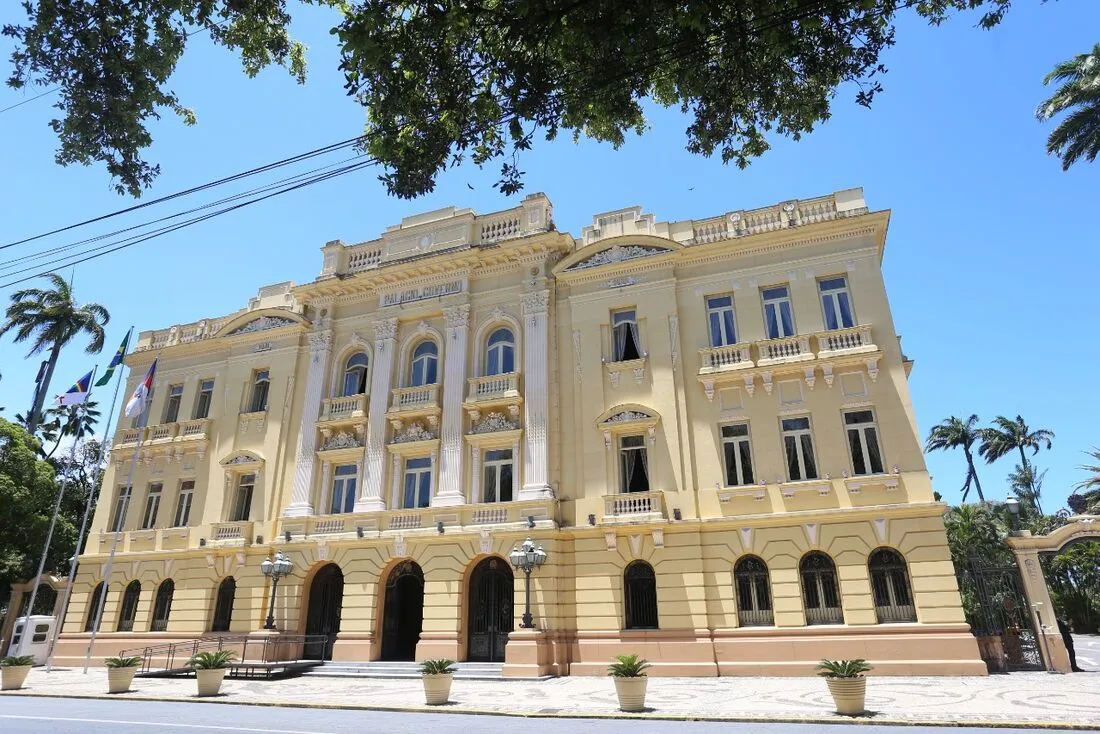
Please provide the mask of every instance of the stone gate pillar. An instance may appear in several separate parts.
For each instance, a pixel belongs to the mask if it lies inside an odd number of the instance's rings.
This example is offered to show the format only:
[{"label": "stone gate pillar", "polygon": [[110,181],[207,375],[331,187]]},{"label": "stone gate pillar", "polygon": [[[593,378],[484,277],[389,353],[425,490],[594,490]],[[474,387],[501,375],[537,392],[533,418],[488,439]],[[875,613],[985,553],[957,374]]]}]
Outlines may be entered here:
[{"label": "stone gate pillar", "polygon": [[1033,625],[1037,632],[1039,650],[1047,670],[1063,673],[1071,672],[1068,654],[1058,629],[1053,605],[1039,559],[1039,551],[1033,548],[1022,547],[1018,541],[1032,537],[1029,530],[1011,532],[1007,542],[1012,551],[1020,572],[1022,587],[1028,603]]}]

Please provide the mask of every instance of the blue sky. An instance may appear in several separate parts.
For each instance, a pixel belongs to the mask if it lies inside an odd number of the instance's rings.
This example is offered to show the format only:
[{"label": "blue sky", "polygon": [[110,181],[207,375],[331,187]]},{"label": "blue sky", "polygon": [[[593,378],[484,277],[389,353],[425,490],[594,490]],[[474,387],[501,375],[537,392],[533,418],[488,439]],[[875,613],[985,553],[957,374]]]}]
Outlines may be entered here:
[{"label": "blue sky", "polygon": [[[884,267],[898,331],[916,364],[910,383],[922,435],[945,415],[1023,415],[1031,425],[1056,431],[1054,446],[1035,461],[1048,472],[1043,495],[1048,512],[1063,504],[1089,448],[1100,443],[1100,399],[1095,386],[1100,340],[1086,325],[1095,317],[1099,235],[1095,220],[1100,164],[1065,172],[1043,150],[1049,128],[1034,121],[1033,109],[1046,94],[1040,80],[1057,62],[1093,47],[1100,22],[1100,5],[1090,0],[1022,1],[993,32],[975,28],[976,15],[959,16],[936,29],[909,15],[898,24],[898,45],[887,53],[886,89],[870,112],[853,104],[854,90],[840,90],[831,120],[798,143],[776,138],[773,150],[744,171],[684,152],[686,120],[677,111],[653,110],[650,133],[614,151],[608,146],[562,138],[521,158],[528,191],[544,191],[552,198],[559,227],[577,234],[594,213],[639,204],[662,220],[694,218],[862,185],[870,208],[893,210]],[[389,198],[370,169],[241,210],[77,267],[74,280],[78,300],[104,303],[113,315],[102,365],[128,326],[157,328],[236,310],[264,283],[312,280],[321,266],[319,247],[327,240],[363,241],[406,215],[452,204],[489,212],[516,204],[491,189],[497,169],[465,166],[442,175],[435,193],[412,202]],[[249,81],[234,57],[196,37],[172,84],[187,106],[194,107],[200,123],[191,129],[168,117],[155,125],[152,155],[164,171],[148,199],[356,135],[361,130],[363,110],[343,94],[335,45],[327,31],[336,21],[332,10],[299,7],[294,32],[310,46],[310,81],[302,87],[274,68]],[[0,244],[132,204],[112,192],[102,166],[60,168],[52,162],[56,140],[47,126],[52,110],[49,96],[0,115]],[[37,362],[6,338],[0,344],[0,403],[6,415],[27,410]],[[936,489],[956,501],[966,468],[961,455],[928,456]],[[51,392],[56,394],[94,362],[75,345],[64,352]],[[1011,460],[978,470],[989,497],[1004,498]],[[91,228],[47,241],[56,246],[109,230]],[[0,9],[0,23],[19,19],[15,2]],[[0,109],[26,98],[3,87]],[[0,253],[0,261],[31,250],[13,248]],[[158,217],[184,207],[152,209]],[[119,219],[110,223],[135,224],[143,218]],[[0,289],[5,304],[12,289]]]}]

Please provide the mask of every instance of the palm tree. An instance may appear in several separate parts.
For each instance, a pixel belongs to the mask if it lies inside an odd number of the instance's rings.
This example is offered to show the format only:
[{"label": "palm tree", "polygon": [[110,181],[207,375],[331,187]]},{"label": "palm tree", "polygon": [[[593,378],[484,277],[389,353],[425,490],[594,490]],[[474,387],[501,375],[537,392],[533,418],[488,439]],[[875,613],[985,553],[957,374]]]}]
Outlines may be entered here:
[{"label": "palm tree", "polygon": [[1040,503],[1043,479],[1047,471],[1036,472],[1034,465],[1029,464],[1025,465],[1016,465],[1013,472],[1009,474],[1008,479],[1013,493],[1024,508],[1030,512],[1037,512],[1040,516],[1044,514]]},{"label": "palm tree", "polygon": [[101,413],[96,408],[98,404],[94,401],[88,401],[79,404],[52,408],[47,411],[45,415],[53,420],[40,426],[43,440],[47,442],[54,441],[54,446],[44,458],[51,458],[64,438],[71,437],[76,443],[82,440],[87,436],[93,435]]},{"label": "palm tree", "polygon": [[[1097,461],[1097,464],[1084,464],[1076,467],[1092,475],[1074,485],[1074,493],[1067,499],[1067,503],[1074,512],[1079,514],[1092,513],[1100,513],[1100,448],[1094,448],[1089,452],[1085,452],[1088,456]],[[1077,494],[1078,490],[1083,490],[1082,494]]]},{"label": "palm tree", "polygon": [[1043,79],[1046,85],[1056,82],[1063,83],[1049,99],[1045,100],[1036,110],[1037,119],[1044,122],[1065,111],[1072,111],[1058,125],[1048,137],[1047,152],[1060,157],[1064,171],[1082,158],[1090,162],[1094,161],[1100,152],[1100,44],[1096,44],[1090,53],[1081,54],[1059,64]]},{"label": "palm tree", "polygon": [[969,491],[971,481],[974,482],[980,503],[985,501],[975,467],[971,449],[974,443],[981,439],[981,429],[976,428],[979,419],[977,415],[972,414],[964,421],[954,416],[949,417],[931,429],[925,447],[926,452],[938,450],[947,450],[961,447],[964,452],[968,466],[968,473],[963,488],[962,501],[965,502]]},{"label": "palm tree", "polygon": [[1015,450],[1019,451],[1022,465],[1030,465],[1024,450],[1031,448],[1033,455],[1037,455],[1044,442],[1048,451],[1052,445],[1052,440],[1055,436],[1054,432],[1046,429],[1031,430],[1019,414],[1013,421],[1001,415],[994,419],[993,426],[981,430],[982,443],[978,452],[990,464]]},{"label": "palm tree", "polygon": [[34,403],[27,417],[26,429],[33,436],[42,418],[42,409],[59,355],[63,347],[83,333],[89,336],[88,354],[95,354],[101,351],[104,343],[104,327],[110,320],[109,312],[102,305],[91,303],[79,307],[73,298],[71,285],[55,272],[46,276],[53,288],[47,289],[31,288],[18,291],[12,294],[5,321],[0,328],[0,336],[13,330],[15,343],[34,340],[28,356],[48,350],[49,356],[46,371],[35,395]]}]

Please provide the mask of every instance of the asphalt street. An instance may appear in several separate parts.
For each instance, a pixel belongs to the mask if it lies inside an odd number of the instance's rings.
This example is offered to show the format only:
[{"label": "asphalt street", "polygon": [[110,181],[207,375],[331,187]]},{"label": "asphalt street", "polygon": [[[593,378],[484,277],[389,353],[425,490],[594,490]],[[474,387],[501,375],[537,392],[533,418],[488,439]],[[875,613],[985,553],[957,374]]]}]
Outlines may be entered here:
[{"label": "asphalt street", "polygon": [[[530,719],[512,717],[293,708],[142,701],[134,700],[55,699],[11,696],[0,699],[0,733],[17,734],[108,732],[115,734],[211,734],[239,732],[273,734],[324,734],[410,732],[421,734],[441,734],[445,733],[514,734],[522,732],[556,732],[606,734],[628,730],[632,734],[654,734],[673,730],[701,734],[751,734],[811,734],[821,731],[822,725],[754,724],[630,720]],[[887,734],[890,727],[865,725],[829,725],[828,734],[850,731],[862,734]],[[942,734],[942,729],[905,726],[903,734]],[[960,734],[1004,734],[1004,730],[951,728]]]},{"label": "asphalt street", "polygon": [[1100,671],[1100,636],[1096,635],[1074,635],[1073,637],[1078,666],[1089,671]]}]

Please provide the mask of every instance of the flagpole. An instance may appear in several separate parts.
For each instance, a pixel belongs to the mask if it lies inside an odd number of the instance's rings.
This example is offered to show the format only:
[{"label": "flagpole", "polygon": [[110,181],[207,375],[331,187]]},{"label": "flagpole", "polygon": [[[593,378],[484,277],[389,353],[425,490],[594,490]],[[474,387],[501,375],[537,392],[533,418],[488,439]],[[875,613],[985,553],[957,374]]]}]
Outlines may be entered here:
[{"label": "flagpole", "polygon": [[[41,578],[49,551],[61,504],[67,484],[67,478],[63,473],[61,480],[51,518],[37,572],[34,578],[34,585],[25,617],[24,628],[16,655],[20,654],[34,635],[30,635],[29,624],[30,618],[33,613]],[[90,399],[95,377],[96,367],[93,367],[92,373],[84,403]],[[70,462],[75,461],[76,437],[70,449]],[[64,431],[63,427],[59,427],[58,431]]]},{"label": "flagpole", "polygon": [[[87,674],[94,645],[102,619],[107,595],[110,585],[110,578],[120,536],[122,531],[117,530],[113,532],[114,537],[103,576],[103,582],[95,619],[85,657],[83,673]],[[146,425],[151,404],[147,402],[138,417],[138,441],[131,464],[127,482],[124,486],[129,487],[132,500],[133,483],[141,447],[143,443],[141,436]],[[149,399],[150,392],[143,396],[143,401]],[[121,517],[121,522],[125,523],[125,517]],[[129,509],[129,501],[125,509]]]},{"label": "flagpole", "polygon": [[[53,658],[57,641],[63,627],[65,619],[77,568],[77,560],[80,554],[91,511],[96,502],[103,476],[99,476],[99,482],[94,483],[90,490],[86,504],[74,554],[60,608],[60,619],[55,625],[53,634],[48,647],[46,668],[46,672],[51,672]],[[102,440],[100,445],[95,467],[100,467],[103,461],[110,434],[111,426],[122,381],[122,374],[125,370],[125,362],[120,362],[116,384]]]}]

